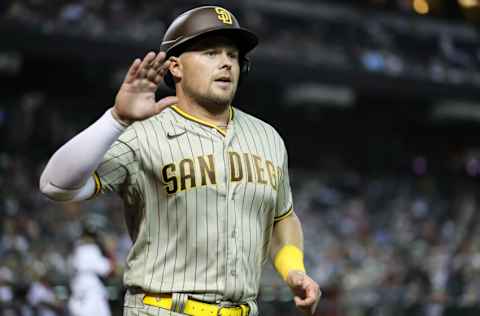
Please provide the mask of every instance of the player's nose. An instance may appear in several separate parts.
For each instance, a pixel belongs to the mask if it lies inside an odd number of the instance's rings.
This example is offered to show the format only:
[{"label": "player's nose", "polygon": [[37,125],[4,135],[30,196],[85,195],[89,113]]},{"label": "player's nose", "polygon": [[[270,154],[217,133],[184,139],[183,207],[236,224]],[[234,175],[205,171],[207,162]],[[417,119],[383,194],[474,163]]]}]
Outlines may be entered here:
[{"label": "player's nose", "polygon": [[228,51],[224,50],[223,49],[220,55],[219,53],[220,63],[220,68],[222,68],[226,67],[230,69],[235,61],[235,60]]}]

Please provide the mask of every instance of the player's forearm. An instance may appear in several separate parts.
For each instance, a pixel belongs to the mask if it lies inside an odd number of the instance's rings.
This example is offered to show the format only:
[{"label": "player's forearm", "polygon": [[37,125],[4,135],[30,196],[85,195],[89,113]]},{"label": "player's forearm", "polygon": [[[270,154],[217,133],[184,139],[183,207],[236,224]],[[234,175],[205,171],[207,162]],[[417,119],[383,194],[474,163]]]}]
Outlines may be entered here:
[{"label": "player's forearm", "polygon": [[40,180],[40,190],[52,199],[65,201],[72,199],[83,189],[90,189],[84,187],[94,171],[102,160],[105,154],[113,143],[123,132],[125,128],[116,121],[108,110],[103,116],[89,127],[73,138],[64,145],[53,155],[42,173]]},{"label": "player's forearm", "polygon": [[293,211],[291,215],[278,222],[274,224],[270,252],[271,258],[274,259],[279,250],[284,246],[288,244],[294,245],[298,248],[303,251],[303,233],[300,221]]},{"label": "player's forearm", "polygon": [[270,251],[270,254],[275,267],[285,280],[290,270],[295,270],[304,271],[303,258],[303,233],[300,221],[294,212],[291,215],[276,223],[275,223],[272,235],[272,239]]}]

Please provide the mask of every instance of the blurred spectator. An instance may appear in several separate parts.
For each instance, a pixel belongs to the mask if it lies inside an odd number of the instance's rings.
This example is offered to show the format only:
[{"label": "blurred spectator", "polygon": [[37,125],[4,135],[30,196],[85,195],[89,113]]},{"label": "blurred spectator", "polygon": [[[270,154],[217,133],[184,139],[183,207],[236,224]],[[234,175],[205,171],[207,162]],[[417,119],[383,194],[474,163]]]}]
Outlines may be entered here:
[{"label": "blurred spectator", "polygon": [[97,234],[91,227],[85,226],[82,236],[75,246],[70,261],[74,274],[71,283],[71,289],[72,293],[68,304],[68,308],[72,316],[86,316],[90,315],[107,316],[111,315],[108,299],[108,291],[102,282],[101,277],[107,277],[114,269],[112,262],[102,254],[101,248],[98,244],[98,238]]},{"label": "blurred spectator", "polygon": [[42,272],[38,275],[38,279],[33,282],[30,287],[27,294],[27,300],[30,305],[34,311],[34,315],[39,316],[57,316],[63,314],[62,311],[61,304],[58,300],[50,284],[49,280],[44,272]]},{"label": "blurred spectator", "polygon": [[14,288],[15,282],[14,284],[13,274],[8,267],[2,266],[4,267],[0,267],[0,311],[6,310],[13,305],[14,297]]}]

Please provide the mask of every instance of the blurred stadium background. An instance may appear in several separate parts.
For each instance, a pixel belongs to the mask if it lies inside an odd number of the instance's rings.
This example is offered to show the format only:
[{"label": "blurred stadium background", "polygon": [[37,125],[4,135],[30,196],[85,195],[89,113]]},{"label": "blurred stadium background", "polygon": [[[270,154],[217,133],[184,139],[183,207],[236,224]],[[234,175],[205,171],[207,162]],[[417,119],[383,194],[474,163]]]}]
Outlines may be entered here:
[{"label": "blurred stadium background", "polygon": [[[65,304],[69,295],[69,271],[67,259],[85,221],[95,226],[108,253],[116,258],[117,272],[107,279],[113,315],[121,315],[123,261],[130,244],[124,225],[120,200],[113,195],[80,204],[54,204],[46,200],[37,190],[38,177],[47,159],[60,145],[98,118],[112,104],[116,91],[131,60],[159,47],[166,26],[178,14],[200,4],[219,4],[231,9],[244,25],[260,35],[261,43],[253,55],[253,70],[238,93],[235,105],[269,122],[279,130],[289,149],[295,208],[304,225],[307,268],[325,292],[317,314],[327,316],[480,315],[480,220],[479,213],[480,159],[480,1],[474,0],[313,0],[173,1],[151,0],[0,0],[0,315],[34,315],[40,303],[31,298],[34,284],[51,293],[56,306],[51,315],[66,315]],[[264,315],[297,315],[288,292],[270,266],[266,266],[259,301]],[[163,87],[158,96],[172,93]]]}]

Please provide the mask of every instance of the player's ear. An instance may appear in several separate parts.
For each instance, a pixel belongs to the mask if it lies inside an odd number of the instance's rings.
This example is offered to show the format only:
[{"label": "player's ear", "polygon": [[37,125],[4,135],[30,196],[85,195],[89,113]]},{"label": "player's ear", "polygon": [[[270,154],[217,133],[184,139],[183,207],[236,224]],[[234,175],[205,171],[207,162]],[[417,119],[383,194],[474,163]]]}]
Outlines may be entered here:
[{"label": "player's ear", "polygon": [[170,60],[169,70],[173,77],[178,80],[179,78],[180,80],[183,76],[183,73],[182,68],[181,61],[179,57],[172,56],[168,59]]}]

